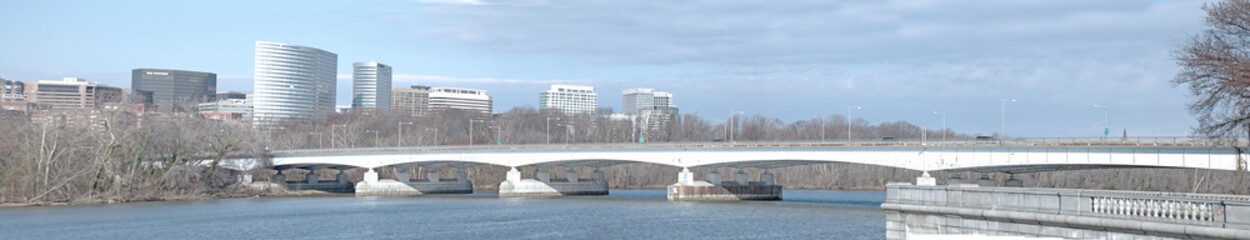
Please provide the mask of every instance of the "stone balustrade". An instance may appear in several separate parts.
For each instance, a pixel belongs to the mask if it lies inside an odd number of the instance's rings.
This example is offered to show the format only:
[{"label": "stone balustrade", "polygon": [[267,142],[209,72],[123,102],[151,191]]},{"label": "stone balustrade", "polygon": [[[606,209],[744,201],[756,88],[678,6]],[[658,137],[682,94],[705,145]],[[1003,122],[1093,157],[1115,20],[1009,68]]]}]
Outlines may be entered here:
[{"label": "stone balustrade", "polygon": [[982,187],[970,184],[949,186],[915,186],[905,183],[893,183],[887,186],[887,201],[881,207],[887,211],[887,239],[902,239],[905,233],[930,234],[977,234],[1080,238],[1135,238],[1151,236],[1176,238],[1250,239],[1250,196],[1129,191],[1036,188],[1004,187]]}]

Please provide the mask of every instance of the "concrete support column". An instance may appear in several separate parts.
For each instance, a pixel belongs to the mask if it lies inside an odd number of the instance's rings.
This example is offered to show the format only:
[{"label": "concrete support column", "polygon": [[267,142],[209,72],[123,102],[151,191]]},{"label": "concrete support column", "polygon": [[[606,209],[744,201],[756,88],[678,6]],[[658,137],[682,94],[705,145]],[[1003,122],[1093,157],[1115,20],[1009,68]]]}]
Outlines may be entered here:
[{"label": "concrete support column", "polygon": [[376,172],[371,168],[369,168],[367,172],[363,174],[363,182],[368,183],[377,183],[378,181],[378,173]]},{"label": "concrete support column", "polygon": [[286,177],[282,172],[281,170],[278,170],[277,174],[273,176],[273,181],[275,181],[277,183],[285,185],[286,183]]},{"label": "concrete support column", "polygon": [[319,182],[318,177],[318,176],[315,172],[315,170],[310,170],[308,174],[306,176],[306,182],[310,184],[316,184]]},{"label": "concrete support column", "polygon": [[572,183],[573,182],[577,182],[578,180],[578,174],[574,169],[570,168],[565,174],[565,178],[566,178],[568,182]]},{"label": "concrete support column", "polygon": [[964,180],[960,178],[960,175],[956,173],[951,175],[946,182],[948,186],[949,185],[954,185],[965,184]]},{"label": "concrete support column", "polygon": [[536,175],[537,180],[543,182],[550,182],[550,174],[547,170],[546,167],[542,167],[540,166]]},{"label": "concrete support column", "polygon": [[989,177],[989,173],[981,173],[981,177],[977,180],[977,184],[980,186],[985,187],[992,187],[997,186],[997,182],[993,180]]},{"label": "concrete support column", "polygon": [[761,182],[765,185],[776,185],[775,182],[775,178],[773,174],[768,170],[770,169],[765,169],[763,173],[761,173],[759,177],[760,181]]},{"label": "concrete support column", "polygon": [[1009,174],[1009,179],[1005,181],[1004,186],[1007,187],[1023,187],[1023,181],[1018,179],[1013,175],[1015,174]]},{"label": "concrete support column", "polygon": [[517,183],[521,181],[521,173],[514,167],[512,167],[506,174],[506,178],[505,180],[510,182]]},{"label": "concrete support column", "polygon": [[605,181],[604,174],[599,168],[596,168],[592,174],[592,178],[596,181]]},{"label": "concrete support column", "polygon": [[431,169],[427,172],[426,177],[429,182],[439,182],[440,177],[439,172],[438,170],[434,168],[429,168]]},{"label": "concrete support column", "polygon": [[337,182],[341,184],[345,184],[349,183],[348,175],[345,172],[345,170],[340,169],[340,171],[336,178]]},{"label": "concrete support column", "polygon": [[936,179],[930,176],[930,174],[926,171],[924,171],[922,175],[916,179],[916,185],[921,186],[935,186],[936,184]]},{"label": "concrete support column", "polygon": [[715,167],[711,172],[707,174],[705,178],[707,182],[711,184],[716,186],[720,186],[722,180],[721,175]]},{"label": "concrete support column", "polygon": [[406,183],[411,181],[411,176],[407,170],[406,168],[405,170],[397,172],[396,177],[397,181]]},{"label": "concrete support column", "polygon": [[467,181],[467,173],[464,167],[460,167],[456,173],[456,177],[457,181],[464,182],[462,181]]},{"label": "concrete support column", "polygon": [[694,181],[693,173],[688,170],[688,168],[683,167],[682,171],[678,173],[678,184],[681,185],[688,186],[693,185]]},{"label": "concrete support column", "polygon": [[749,184],[748,179],[748,177],[744,169],[739,169],[739,170],[735,175],[735,182],[740,185],[745,186]]}]

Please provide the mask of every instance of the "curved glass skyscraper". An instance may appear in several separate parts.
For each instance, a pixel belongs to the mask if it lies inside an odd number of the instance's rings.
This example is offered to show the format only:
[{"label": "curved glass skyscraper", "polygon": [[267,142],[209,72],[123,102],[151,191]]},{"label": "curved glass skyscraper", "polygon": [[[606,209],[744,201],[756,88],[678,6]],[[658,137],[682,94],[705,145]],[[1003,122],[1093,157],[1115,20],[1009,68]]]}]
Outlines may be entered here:
[{"label": "curved glass skyscraper", "polygon": [[386,112],[390,110],[392,99],[392,68],[385,64],[379,63],[375,61],[369,62],[359,62],[353,64],[353,77],[352,108],[370,108],[379,111]]},{"label": "curved glass skyscraper", "polygon": [[316,48],[284,43],[257,41],[255,47],[254,90],[254,104],[253,125],[258,128],[265,128],[282,121],[291,120],[302,120],[314,115],[334,111],[337,68],[337,54]]}]

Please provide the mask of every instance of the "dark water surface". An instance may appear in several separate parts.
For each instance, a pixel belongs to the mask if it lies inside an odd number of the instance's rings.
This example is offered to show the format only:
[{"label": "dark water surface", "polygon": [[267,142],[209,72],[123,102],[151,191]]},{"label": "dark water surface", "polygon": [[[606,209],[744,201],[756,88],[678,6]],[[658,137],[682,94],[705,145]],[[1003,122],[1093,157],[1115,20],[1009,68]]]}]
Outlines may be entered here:
[{"label": "dark water surface", "polygon": [[501,199],[493,194],[449,195],[398,197],[360,197],[346,196],[234,199],[57,207],[0,208],[0,239],[368,239],[748,239],[883,239],[885,232],[884,212],[878,208],[885,199],[884,192],[854,192],[785,190],[782,201],[762,202],[668,202],[664,190],[612,190],[610,196],[588,196],[528,199]]}]

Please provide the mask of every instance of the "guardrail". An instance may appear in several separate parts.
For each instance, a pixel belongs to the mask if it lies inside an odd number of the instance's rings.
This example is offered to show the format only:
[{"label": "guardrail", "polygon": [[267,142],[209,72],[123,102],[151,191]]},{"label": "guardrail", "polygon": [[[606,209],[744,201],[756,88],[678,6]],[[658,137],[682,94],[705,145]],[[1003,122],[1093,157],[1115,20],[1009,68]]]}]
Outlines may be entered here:
[{"label": "guardrail", "polygon": [[333,152],[348,150],[353,151],[436,151],[459,150],[530,150],[553,149],[629,149],[652,148],[722,148],[745,147],[836,147],[859,146],[932,146],[936,147],[951,146],[1002,146],[1006,147],[1017,146],[1242,146],[1250,142],[1244,139],[1213,139],[1173,136],[1153,136],[1109,139],[1076,137],[1058,138],[1017,138],[1005,140],[962,140],[936,141],[917,139],[908,139],[881,141],[746,141],[724,142],[675,142],[643,143],[585,143],[563,144],[514,144],[492,145],[450,145],[403,147],[335,148],[278,150],[272,152],[283,154],[318,153]]}]

